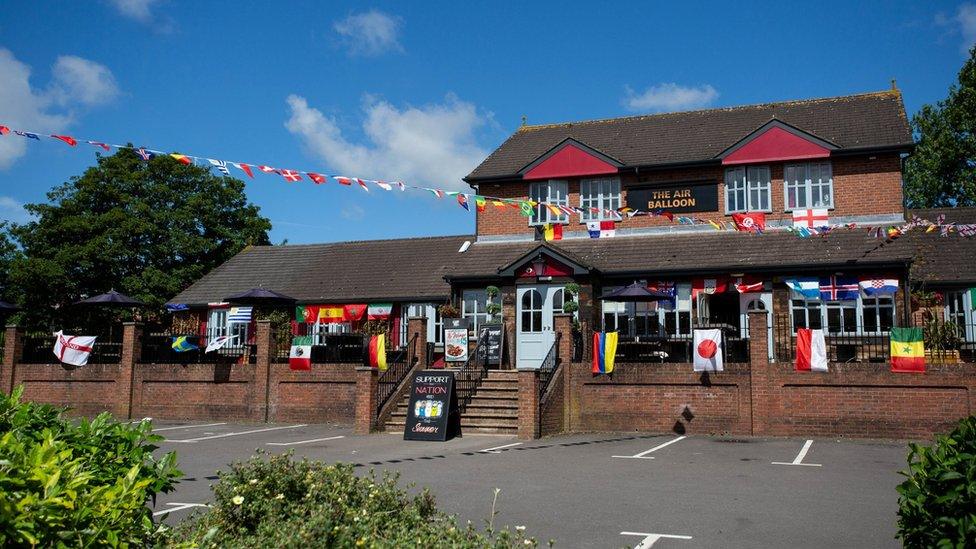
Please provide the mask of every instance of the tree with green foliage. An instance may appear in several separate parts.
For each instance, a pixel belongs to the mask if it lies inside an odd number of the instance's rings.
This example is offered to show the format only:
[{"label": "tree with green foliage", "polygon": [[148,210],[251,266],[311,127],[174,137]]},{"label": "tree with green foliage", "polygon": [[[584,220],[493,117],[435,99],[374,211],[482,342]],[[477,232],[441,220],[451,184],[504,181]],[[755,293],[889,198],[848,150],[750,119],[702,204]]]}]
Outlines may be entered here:
[{"label": "tree with green foliage", "polygon": [[951,87],[948,98],[933,105],[925,105],[912,119],[913,129],[916,135],[917,147],[906,163],[905,176],[905,192],[909,207],[976,206],[976,45],[970,51],[969,57],[959,73],[958,84]]},{"label": "tree with green foliage", "polygon": [[56,318],[57,311],[76,300],[114,289],[156,307],[249,245],[269,244],[270,221],[259,214],[259,208],[247,202],[243,180],[213,175],[208,168],[183,164],[168,156],[158,156],[147,162],[130,149],[122,149],[112,156],[98,156],[97,164],[48,193],[49,203],[26,205],[35,220],[10,227],[9,232],[22,251],[9,264],[9,282],[28,322],[45,322]]}]

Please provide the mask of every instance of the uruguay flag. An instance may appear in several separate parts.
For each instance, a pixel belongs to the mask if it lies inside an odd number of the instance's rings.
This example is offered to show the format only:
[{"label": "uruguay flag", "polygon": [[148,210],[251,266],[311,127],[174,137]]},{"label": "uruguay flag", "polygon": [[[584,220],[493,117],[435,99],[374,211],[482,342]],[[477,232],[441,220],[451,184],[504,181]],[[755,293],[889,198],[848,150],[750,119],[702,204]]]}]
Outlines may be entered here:
[{"label": "uruguay flag", "polygon": [[612,373],[614,366],[614,362],[618,340],[618,332],[594,332],[593,347],[592,374],[608,374]]},{"label": "uruguay flag", "polygon": [[885,278],[881,279],[862,278],[858,283],[863,294],[868,297],[893,295],[897,292],[898,286],[898,280]]}]

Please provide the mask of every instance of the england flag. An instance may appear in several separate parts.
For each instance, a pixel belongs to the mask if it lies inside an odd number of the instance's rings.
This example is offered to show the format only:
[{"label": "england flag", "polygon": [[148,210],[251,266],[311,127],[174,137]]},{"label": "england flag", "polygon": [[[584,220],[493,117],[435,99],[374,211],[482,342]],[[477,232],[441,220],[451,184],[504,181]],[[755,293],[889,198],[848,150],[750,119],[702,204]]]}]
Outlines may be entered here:
[{"label": "england flag", "polygon": [[97,336],[71,336],[63,334],[63,331],[54,332],[55,341],[53,352],[60,362],[76,366],[82,366],[86,365]]}]

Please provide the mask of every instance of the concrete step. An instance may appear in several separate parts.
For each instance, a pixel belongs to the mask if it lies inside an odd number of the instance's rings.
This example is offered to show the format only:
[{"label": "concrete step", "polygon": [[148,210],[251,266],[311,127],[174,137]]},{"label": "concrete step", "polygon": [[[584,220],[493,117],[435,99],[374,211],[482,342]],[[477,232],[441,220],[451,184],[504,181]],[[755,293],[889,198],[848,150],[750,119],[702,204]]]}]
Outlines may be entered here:
[{"label": "concrete step", "polygon": [[468,410],[475,409],[518,409],[518,403],[517,399],[513,399],[509,400],[505,399],[480,399],[476,397],[471,400],[467,407]]},{"label": "concrete step", "polygon": [[[517,426],[504,425],[486,426],[467,426],[462,423],[462,435],[469,434],[509,434],[513,435],[517,433]],[[386,432],[397,433],[402,433],[406,424],[402,422],[387,422],[385,425]]]},{"label": "concrete step", "polygon": [[504,379],[498,380],[489,378],[482,381],[478,388],[485,388],[508,389],[514,391],[518,391],[518,383],[515,381]]},{"label": "concrete step", "polygon": [[[466,420],[479,419],[517,419],[518,415],[518,408],[469,408],[462,414],[462,425]],[[404,420],[407,416],[407,411],[398,411],[391,414],[391,420]]]}]

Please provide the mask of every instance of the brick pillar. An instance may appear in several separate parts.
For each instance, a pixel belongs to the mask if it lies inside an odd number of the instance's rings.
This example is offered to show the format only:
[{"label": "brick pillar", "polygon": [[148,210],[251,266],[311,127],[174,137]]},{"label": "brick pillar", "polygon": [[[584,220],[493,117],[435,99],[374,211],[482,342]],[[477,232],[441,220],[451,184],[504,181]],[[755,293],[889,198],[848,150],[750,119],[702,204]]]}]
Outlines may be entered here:
[{"label": "brick pillar", "polygon": [[6,325],[5,346],[2,364],[0,367],[0,391],[6,394],[10,394],[14,387],[16,362],[20,359],[21,349],[21,330],[15,325]]},{"label": "brick pillar", "polygon": [[370,367],[356,367],[356,397],[354,430],[355,434],[368,434],[373,431],[376,425],[378,398],[378,371]]},{"label": "brick pillar", "polygon": [[533,369],[520,369],[518,373],[518,408],[517,435],[519,439],[527,440],[540,438],[539,395],[539,380],[538,371]]},{"label": "brick pillar", "polygon": [[133,410],[134,373],[136,364],[141,356],[142,330],[142,324],[135,322],[123,322],[122,350],[120,360],[120,370],[119,389],[116,397],[121,400],[119,408],[125,418],[131,419]]},{"label": "brick pillar", "polygon": [[427,363],[427,333],[428,319],[424,317],[412,317],[408,318],[407,339],[408,344],[415,334],[417,335],[416,345],[415,350],[408,348],[407,352],[416,352],[415,356],[419,359],[417,368],[422,370],[430,366]]},{"label": "brick pillar", "polygon": [[750,412],[751,434],[757,436],[767,434],[770,399],[773,398],[772,367],[769,360],[767,311],[749,311],[750,386]]},{"label": "brick pillar", "polygon": [[255,343],[255,359],[253,375],[254,382],[249,409],[249,416],[253,419],[268,422],[270,418],[271,371],[271,353],[272,349],[271,338],[271,321],[267,319],[261,319],[256,322]]}]

